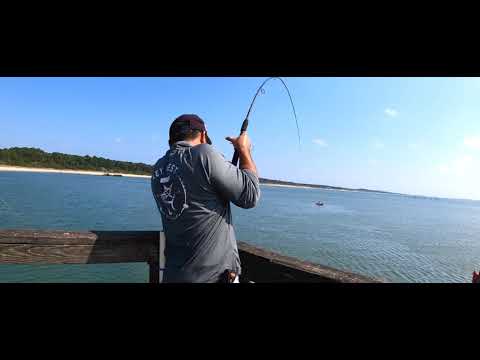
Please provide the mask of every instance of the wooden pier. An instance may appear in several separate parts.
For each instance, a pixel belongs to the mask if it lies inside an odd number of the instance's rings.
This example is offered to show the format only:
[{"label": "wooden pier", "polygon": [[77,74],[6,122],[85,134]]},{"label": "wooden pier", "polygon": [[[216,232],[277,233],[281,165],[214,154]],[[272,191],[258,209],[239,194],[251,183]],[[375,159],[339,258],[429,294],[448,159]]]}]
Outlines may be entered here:
[{"label": "wooden pier", "polygon": [[[165,240],[163,232],[155,231],[90,231],[82,232],[26,230],[0,230],[0,264],[82,264],[105,263],[147,263],[149,267],[149,283],[160,283],[162,278],[162,270],[166,261],[163,255]],[[379,280],[299,260],[262,249],[240,241],[238,245],[242,266],[241,282],[267,283],[290,282],[368,283],[382,282]]]}]

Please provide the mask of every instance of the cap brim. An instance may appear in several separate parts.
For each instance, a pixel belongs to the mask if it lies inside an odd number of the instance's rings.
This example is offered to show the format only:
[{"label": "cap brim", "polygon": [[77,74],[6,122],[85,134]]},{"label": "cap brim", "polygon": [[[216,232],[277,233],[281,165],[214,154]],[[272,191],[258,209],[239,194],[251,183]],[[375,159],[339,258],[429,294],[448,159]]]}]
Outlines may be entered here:
[{"label": "cap brim", "polygon": [[205,134],[207,143],[210,145],[212,145],[212,142],[208,135],[209,134]]}]

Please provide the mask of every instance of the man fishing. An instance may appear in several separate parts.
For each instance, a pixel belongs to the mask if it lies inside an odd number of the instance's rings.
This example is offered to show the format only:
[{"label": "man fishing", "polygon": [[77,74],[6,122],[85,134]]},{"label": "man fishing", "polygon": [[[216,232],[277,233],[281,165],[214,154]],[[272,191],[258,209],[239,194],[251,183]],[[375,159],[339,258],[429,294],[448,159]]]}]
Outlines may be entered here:
[{"label": "man fishing", "polygon": [[221,282],[228,283],[239,282],[241,267],[232,220],[230,202],[242,208],[248,209],[256,205],[260,196],[259,180],[256,167],[251,155],[251,143],[245,130],[238,138],[225,138],[234,146],[239,158],[239,168],[226,160],[211,144],[204,121],[196,115],[185,114],[174,120],[169,131],[169,142],[170,148],[162,158],[154,165],[151,183],[152,191],[162,218],[163,228],[166,238],[165,254],[166,260],[163,282],[215,283]]}]

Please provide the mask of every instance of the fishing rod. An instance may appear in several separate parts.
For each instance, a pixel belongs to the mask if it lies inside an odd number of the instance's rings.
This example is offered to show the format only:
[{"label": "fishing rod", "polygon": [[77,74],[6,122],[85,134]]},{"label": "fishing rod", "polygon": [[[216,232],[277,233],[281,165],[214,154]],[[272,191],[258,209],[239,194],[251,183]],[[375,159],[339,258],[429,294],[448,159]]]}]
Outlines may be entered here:
[{"label": "fishing rod", "polygon": [[[254,104],[258,95],[261,93],[263,94],[266,91],[262,88],[266,85],[266,83],[273,79],[280,80],[286,90],[289,97],[296,123],[297,129],[298,140],[300,146],[300,132],[298,124],[298,121],[294,104],[292,98],[291,94],[286,84],[282,78],[278,77],[270,77],[265,80],[260,86],[257,91],[251,103],[244,121],[243,122],[241,127],[240,134],[241,135],[247,130],[249,122],[249,117]],[[233,165],[237,166],[239,155],[238,151],[235,148],[234,154],[232,160]]]}]

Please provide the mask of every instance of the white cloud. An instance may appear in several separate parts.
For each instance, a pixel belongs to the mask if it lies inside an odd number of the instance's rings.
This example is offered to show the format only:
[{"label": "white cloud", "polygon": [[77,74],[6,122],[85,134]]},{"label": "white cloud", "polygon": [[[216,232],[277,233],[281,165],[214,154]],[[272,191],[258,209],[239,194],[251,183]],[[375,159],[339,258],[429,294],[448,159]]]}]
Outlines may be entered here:
[{"label": "white cloud", "polygon": [[464,145],[470,148],[476,149],[480,149],[480,136],[468,136],[464,138]]},{"label": "white cloud", "polygon": [[119,137],[118,137],[113,140],[117,143],[123,142],[121,141],[123,140]]},{"label": "white cloud", "polygon": [[384,111],[385,115],[387,115],[389,117],[394,117],[398,116],[398,111],[392,108],[386,108]]},{"label": "white cloud", "polygon": [[450,169],[448,165],[444,164],[442,164],[437,167],[437,168],[439,172],[443,174],[447,174],[448,173]]},{"label": "white cloud", "polygon": [[372,145],[375,149],[383,149],[385,147],[384,143],[383,143],[379,141],[375,141]]},{"label": "white cloud", "polygon": [[324,147],[328,146],[327,142],[322,139],[319,138],[311,140],[314,141],[312,142],[322,147]]},{"label": "white cloud", "polygon": [[448,193],[448,196],[459,198],[480,199],[480,191],[477,184],[480,183],[480,159],[469,155],[461,153],[445,162],[437,167],[437,180],[431,179],[431,186],[437,188],[444,193]]},{"label": "white cloud", "polygon": [[450,163],[441,164],[436,168],[440,173],[453,175],[457,177],[461,177],[466,175],[473,176],[471,175],[478,176],[478,171],[475,171],[478,167],[475,160],[472,156],[466,155],[461,155],[453,159]]},{"label": "white cloud", "polygon": [[465,155],[456,159],[453,165],[453,170],[454,168],[455,173],[461,176],[465,175],[465,174],[470,172],[474,167],[474,160],[471,156]]},{"label": "white cloud", "polygon": [[464,153],[453,154],[450,159],[444,161],[436,165],[433,173],[431,173],[431,178],[427,178],[429,182],[428,186],[433,190],[439,194],[455,198],[461,198],[476,199],[480,200],[480,192],[478,185],[480,182],[480,158]]}]

